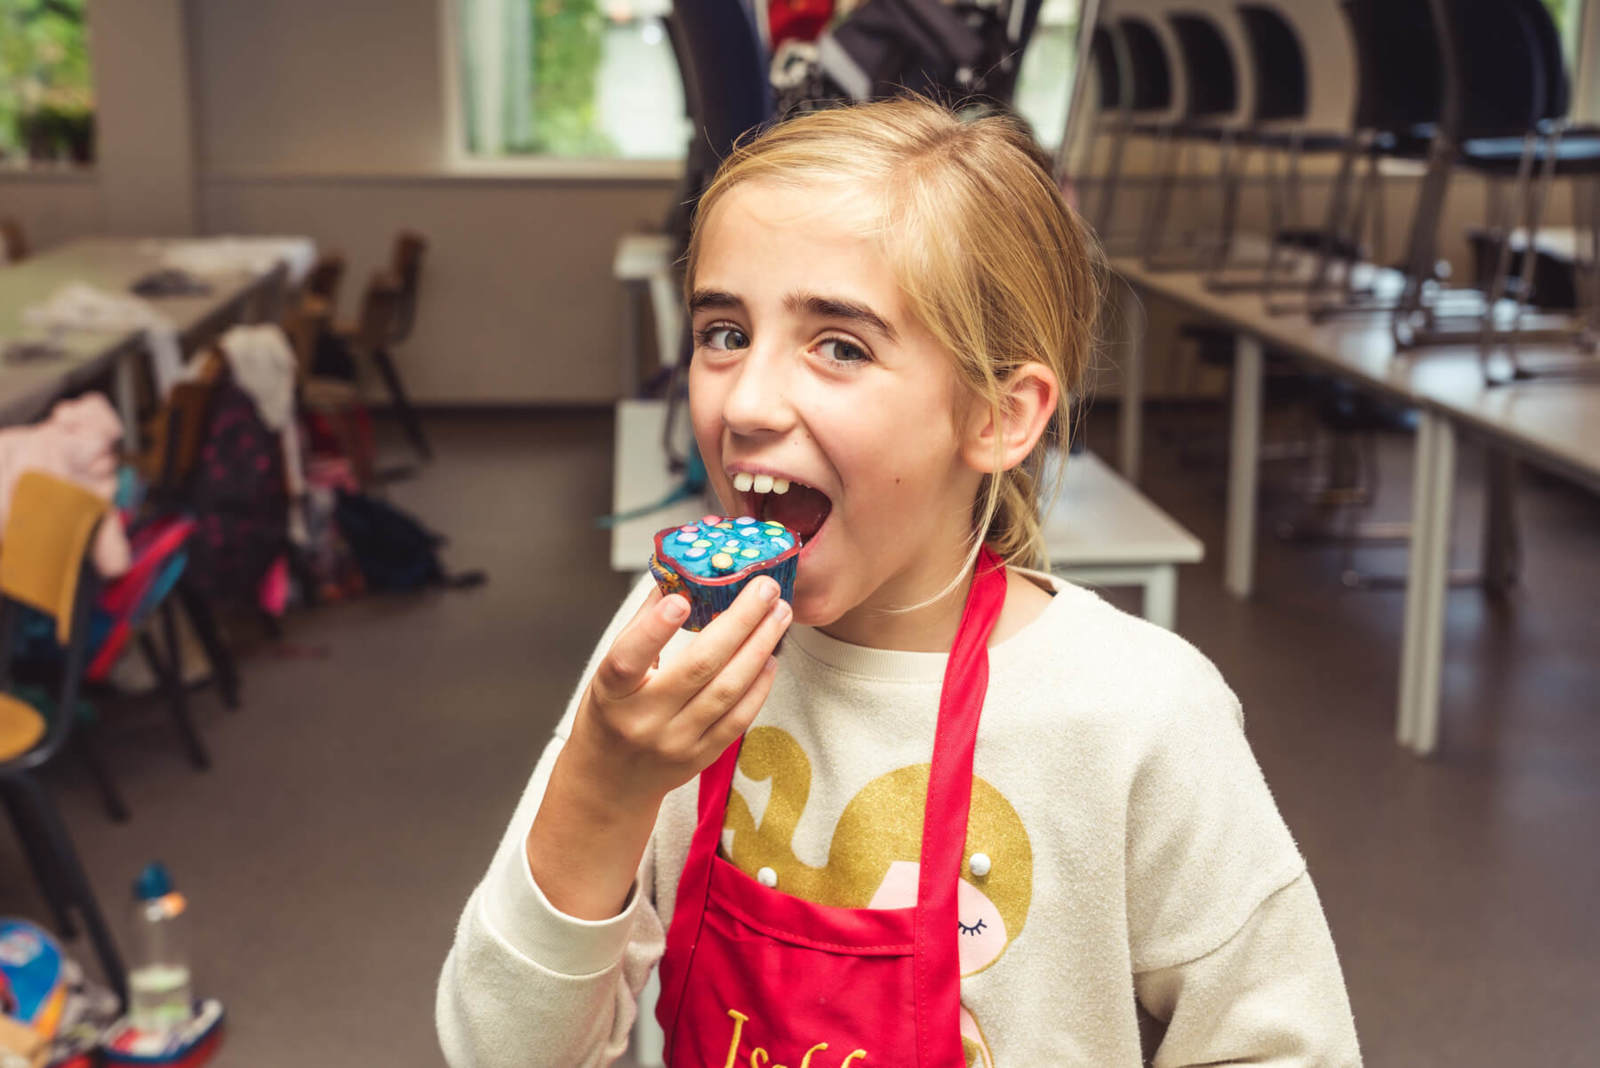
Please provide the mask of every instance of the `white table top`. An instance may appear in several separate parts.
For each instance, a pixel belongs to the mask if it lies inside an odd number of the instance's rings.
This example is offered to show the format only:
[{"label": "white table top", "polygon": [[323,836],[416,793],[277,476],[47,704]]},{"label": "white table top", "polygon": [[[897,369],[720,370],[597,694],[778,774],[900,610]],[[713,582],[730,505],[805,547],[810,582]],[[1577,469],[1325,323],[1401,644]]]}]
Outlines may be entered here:
[{"label": "white table top", "polygon": [[[1203,558],[1203,545],[1092,453],[1082,453],[1069,457],[1060,494],[1045,518],[1046,545],[1053,566],[1060,568],[1196,562]],[[642,506],[663,497],[681,479],[668,472],[661,445],[666,406],[660,401],[624,400],[617,405],[614,470],[613,507],[618,512]],[[719,506],[703,499],[679,502],[665,509],[618,524],[612,531],[612,569],[631,573],[645,569],[656,530],[694,520]],[[687,420],[683,420],[681,445],[687,445]]]},{"label": "white table top", "polygon": [[[22,314],[27,306],[44,303],[63,285],[78,281],[112,293],[128,293],[131,283],[160,267],[160,244],[141,238],[97,238],[74,241],[0,268],[0,342],[38,335],[23,325]],[[63,357],[0,365],[0,423],[23,422],[41,413],[57,395],[88,382],[106,371],[112,358],[127,345],[138,343],[138,334],[129,331],[107,332],[69,331],[54,339],[67,351]],[[241,273],[209,277],[212,292],[203,296],[184,296],[149,299],[150,304],[173,324],[182,339],[203,327],[214,315],[250,294],[264,279],[264,274]]]},{"label": "white table top", "polygon": [[[1600,482],[1600,380],[1583,381],[1548,379],[1509,385],[1485,386],[1475,345],[1429,346],[1398,354],[1386,314],[1338,317],[1317,324],[1301,314],[1269,315],[1258,292],[1216,293],[1206,289],[1204,275],[1189,271],[1151,272],[1135,259],[1119,258],[1112,261],[1113,270],[1138,289],[1157,294],[1337,374],[1403,402],[1432,409],[1466,427],[1508,445],[1532,461],[1587,482]],[[1519,357],[1528,367],[1571,363],[1583,356],[1575,347],[1541,344],[1519,346]],[[1600,359],[1590,358],[1600,370]]]}]

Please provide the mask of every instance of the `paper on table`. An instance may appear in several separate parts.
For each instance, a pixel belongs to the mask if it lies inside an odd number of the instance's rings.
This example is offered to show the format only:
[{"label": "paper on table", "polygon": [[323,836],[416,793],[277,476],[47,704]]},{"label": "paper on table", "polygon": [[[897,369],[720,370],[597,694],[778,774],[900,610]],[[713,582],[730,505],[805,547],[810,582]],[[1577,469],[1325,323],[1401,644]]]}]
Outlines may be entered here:
[{"label": "paper on table", "polygon": [[286,265],[289,285],[295,286],[301,283],[314,264],[316,252],[315,243],[310,238],[281,236],[229,236],[149,242],[151,250],[159,255],[161,265],[199,275],[218,275],[232,273],[264,274],[282,263]]},{"label": "paper on table", "polygon": [[175,326],[146,302],[131,296],[110,293],[84,283],[74,282],[57,289],[46,302],[23,309],[22,320],[26,326],[54,334],[64,331],[114,332],[142,329],[150,351],[157,388],[163,397],[183,372],[182,358]]}]

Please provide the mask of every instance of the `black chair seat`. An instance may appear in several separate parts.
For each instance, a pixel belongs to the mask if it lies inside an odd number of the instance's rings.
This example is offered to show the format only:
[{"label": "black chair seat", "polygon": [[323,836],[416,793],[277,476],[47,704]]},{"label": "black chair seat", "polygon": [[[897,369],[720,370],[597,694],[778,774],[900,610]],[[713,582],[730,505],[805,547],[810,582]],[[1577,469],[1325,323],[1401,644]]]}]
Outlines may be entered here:
[{"label": "black chair seat", "polygon": [[[1523,154],[1523,139],[1518,137],[1471,140],[1462,145],[1460,160],[1463,165],[1481,173],[1497,176],[1515,176]],[[1600,135],[1565,135],[1555,146],[1554,168],[1557,175],[1600,175]],[[1549,159],[1548,143],[1541,141],[1536,143],[1533,155],[1534,167],[1541,168]]]},{"label": "black chair seat", "polygon": [[[1348,135],[1336,133],[1301,133],[1297,138],[1301,151],[1311,153],[1323,153],[1340,151],[1345,148],[1349,141]],[[1249,136],[1250,143],[1261,147],[1286,151],[1292,148],[1296,141],[1295,135],[1288,132],[1272,131],[1256,131]]]}]

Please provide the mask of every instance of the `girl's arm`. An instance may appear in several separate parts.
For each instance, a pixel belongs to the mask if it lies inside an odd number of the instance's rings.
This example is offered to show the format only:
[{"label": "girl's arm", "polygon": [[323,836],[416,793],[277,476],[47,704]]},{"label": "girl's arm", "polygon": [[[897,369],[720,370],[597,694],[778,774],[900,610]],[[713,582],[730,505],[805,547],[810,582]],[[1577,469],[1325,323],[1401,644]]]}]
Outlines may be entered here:
[{"label": "girl's arm", "polygon": [[756,582],[714,623],[657,665],[657,656],[676,632],[682,615],[646,581],[629,597],[603,637],[507,828],[488,873],[466,905],[437,989],[436,1020],[446,1060],[454,1066],[566,1067],[610,1064],[624,1052],[639,992],[664,947],[664,920],[655,912],[650,834],[665,793],[689,782],[749,724],[771,685],[770,653],[789,621]]},{"label": "girl's arm", "polygon": [[1152,1062],[1153,1068],[1237,1064],[1345,1068],[1362,1064],[1347,994],[1328,928],[1309,874],[1305,873],[1264,901],[1239,931],[1223,945],[1194,961],[1135,975],[1135,989],[1142,1006],[1159,1020],[1166,1020],[1165,1033]]}]

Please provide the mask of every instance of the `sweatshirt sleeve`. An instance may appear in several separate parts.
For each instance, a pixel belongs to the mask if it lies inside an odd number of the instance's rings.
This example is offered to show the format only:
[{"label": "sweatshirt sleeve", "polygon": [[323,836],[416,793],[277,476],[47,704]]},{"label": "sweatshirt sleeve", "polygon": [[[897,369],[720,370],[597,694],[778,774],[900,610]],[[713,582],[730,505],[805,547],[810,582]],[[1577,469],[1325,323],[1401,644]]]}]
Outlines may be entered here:
[{"label": "sweatshirt sleeve", "polygon": [[1304,873],[1263,902],[1232,939],[1196,960],[1135,975],[1136,993],[1144,1009],[1167,1026],[1152,1063],[1154,1068],[1242,1064],[1305,1068],[1349,1068],[1362,1064],[1355,1029],[1342,975],[1320,903],[1308,874]]},{"label": "sweatshirt sleeve", "polygon": [[610,1065],[625,1052],[636,1011],[637,996],[664,949],[664,928],[653,902],[653,844],[647,848],[631,895],[621,914],[605,921],[584,921],[562,914],[548,902],[532,877],[523,846],[582,694],[602,655],[648,594],[649,583],[642,583],[626,600],[596,648],[555,734],[538,762],[485,875],[467,901],[438,983],[435,1022],[446,1061],[455,1068],[564,1068]]},{"label": "sweatshirt sleeve", "polygon": [[1353,1021],[1332,938],[1306,868],[1246,740],[1239,702],[1209,662],[1195,653],[1186,670],[1176,673],[1167,715],[1148,739],[1129,797],[1128,902],[1135,991],[1144,1009],[1167,1027],[1153,1062],[1154,1068],[1245,1063],[1343,1068],[1360,1063]]}]

